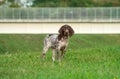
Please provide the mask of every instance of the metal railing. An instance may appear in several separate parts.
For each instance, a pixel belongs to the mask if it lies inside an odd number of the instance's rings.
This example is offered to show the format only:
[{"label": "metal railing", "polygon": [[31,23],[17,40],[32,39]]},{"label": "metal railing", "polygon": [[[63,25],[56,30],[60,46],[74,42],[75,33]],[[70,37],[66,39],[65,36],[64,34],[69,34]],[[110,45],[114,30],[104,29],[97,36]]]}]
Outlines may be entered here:
[{"label": "metal railing", "polygon": [[111,7],[103,8],[105,7],[101,7],[97,8],[0,8],[0,22],[120,22],[120,7]]}]

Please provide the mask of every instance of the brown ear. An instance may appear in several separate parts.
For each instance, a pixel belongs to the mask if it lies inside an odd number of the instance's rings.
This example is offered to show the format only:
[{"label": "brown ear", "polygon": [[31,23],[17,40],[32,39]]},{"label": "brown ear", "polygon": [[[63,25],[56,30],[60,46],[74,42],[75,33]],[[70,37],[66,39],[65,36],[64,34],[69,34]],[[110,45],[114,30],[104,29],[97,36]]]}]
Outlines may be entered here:
[{"label": "brown ear", "polygon": [[68,26],[69,32],[69,36],[72,36],[74,33],[74,31],[71,26]]},{"label": "brown ear", "polygon": [[62,34],[62,32],[65,27],[65,25],[63,25],[59,30],[58,32],[61,34]]}]

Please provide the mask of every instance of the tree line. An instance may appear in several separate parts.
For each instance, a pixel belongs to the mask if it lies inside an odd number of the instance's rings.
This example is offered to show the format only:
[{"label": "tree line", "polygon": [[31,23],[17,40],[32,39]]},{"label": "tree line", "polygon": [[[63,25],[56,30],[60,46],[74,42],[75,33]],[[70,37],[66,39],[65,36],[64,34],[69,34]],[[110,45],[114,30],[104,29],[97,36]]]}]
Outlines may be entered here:
[{"label": "tree line", "polygon": [[[26,0],[23,2],[26,2],[25,5],[28,1],[28,5],[30,1],[31,3],[33,4],[28,7],[119,7],[120,5],[120,0]],[[9,7],[21,7],[24,5],[18,5],[21,3],[19,2],[24,0],[2,0],[0,1],[0,5],[7,3],[5,2],[7,1],[12,4],[9,5]]]},{"label": "tree line", "polygon": [[116,7],[120,6],[120,0],[34,0],[33,2],[33,4],[34,2],[33,7]]}]

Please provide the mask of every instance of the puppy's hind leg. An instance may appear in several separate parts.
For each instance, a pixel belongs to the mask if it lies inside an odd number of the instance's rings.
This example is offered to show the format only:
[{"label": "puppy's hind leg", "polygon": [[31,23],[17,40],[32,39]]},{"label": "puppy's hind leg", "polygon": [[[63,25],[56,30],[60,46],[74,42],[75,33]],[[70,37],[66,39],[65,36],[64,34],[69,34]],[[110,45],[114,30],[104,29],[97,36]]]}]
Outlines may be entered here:
[{"label": "puppy's hind leg", "polygon": [[50,44],[47,36],[44,41],[44,46],[42,54],[42,58],[44,58],[46,54],[46,53],[48,50],[50,46]]},{"label": "puppy's hind leg", "polygon": [[44,46],[42,54],[42,58],[44,58],[46,53],[50,47],[50,45],[49,36],[47,36],[44,41]]},{"label": "puppy's hind leg", "polygon": [[49,47],[44,47],[42,54],[42,58],[44,58],[46,54],[47,50],[48,52]]}]

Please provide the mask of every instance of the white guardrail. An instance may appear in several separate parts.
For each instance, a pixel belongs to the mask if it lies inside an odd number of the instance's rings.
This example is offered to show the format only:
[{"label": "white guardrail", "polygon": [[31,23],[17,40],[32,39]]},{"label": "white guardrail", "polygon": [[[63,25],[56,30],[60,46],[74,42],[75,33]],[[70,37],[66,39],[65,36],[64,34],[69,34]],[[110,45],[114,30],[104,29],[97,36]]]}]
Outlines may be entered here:
[{"label": "white guardrail", "polygon": [[65,24],[69,24],[74,30],[76,35],[77,34],[120,34],[120,23],[77,23],[79,22],[73,23],[74,22],[70,23],[71,22],[67,23],[58,22],[56,23],[57,22],[51,23],[35,23],[37,22],[33,23],[24,23],[26,22],[22,23],[21,22],[19,23],[14,22],[16,23],[11,22],[13,23],[8,22],[10,23],[0,23],[0,34],[45,34],[58,33],[59,28],[63,25]]}]

